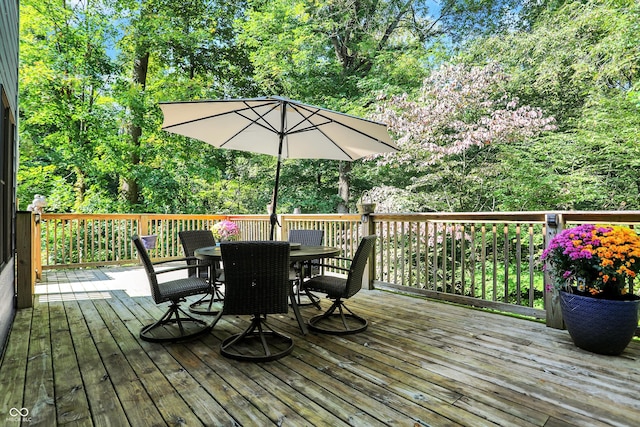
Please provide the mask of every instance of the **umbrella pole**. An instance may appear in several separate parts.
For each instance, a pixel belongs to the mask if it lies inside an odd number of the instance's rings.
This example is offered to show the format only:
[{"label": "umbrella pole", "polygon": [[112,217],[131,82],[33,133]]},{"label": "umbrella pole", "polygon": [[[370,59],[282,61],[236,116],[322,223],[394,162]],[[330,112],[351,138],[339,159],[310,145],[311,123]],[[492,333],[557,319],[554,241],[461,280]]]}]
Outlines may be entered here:
[{"label": "umbrella pole", "polygon": [[270,229],[270,240],[274,240],[275,226],[278,222],[276,210],[277,205],[279,182],[280,176],[280,172],[282,160],[282,152],[285,129],[286,117],[287,102],[286,101],[282,103],[281,125],[281,129],[279,135],[279,144],[277,165],[276,172],[275,182],[272,200],[272,211],[270,217],[271,228]]},{"label": "umbrella pole", "polygon": [[272,204],[271,202],[272,211],[270,217],[270,222],[271,226],[270,231],[270,240],[274,240],[275,227],[278,222],[276,211],[278,192],[279,181],[281,164],[281,159],[279,154],[278,159],[276,173],[275,184],[273,193],[272,198]]}]

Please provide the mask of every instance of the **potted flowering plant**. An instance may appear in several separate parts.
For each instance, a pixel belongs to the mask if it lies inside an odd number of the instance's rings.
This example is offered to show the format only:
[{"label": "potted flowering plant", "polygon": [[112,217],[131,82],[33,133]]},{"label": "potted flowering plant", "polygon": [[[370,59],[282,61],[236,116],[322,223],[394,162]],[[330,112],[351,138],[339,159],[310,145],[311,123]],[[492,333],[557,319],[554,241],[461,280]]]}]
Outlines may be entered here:
[{"label": "potted flowering plant", "polygon": [[[576,227],[564,230],[554,237],[542,254],[541,259],[547,262],[545,268],[551,275],[553,281],[551,288],[560,292],[560,300],[564,321],[575,344],[579,347],[602,354],[618,354],[622,352],[634,335],[638,324],[638,309],[640,298],[633,293],[633,280],[640,271],[640,236],[631,228],[620,226],[584,224]],[[609,342],[609,338],[618,338],[614,344]]]},{"label": "potted flowering plant", "polygon": [[589,223],[564,230],[553,238],[541,258],[550,263],[548,270],[553,277],[556,289],[578,292],[595,298],[618,299],[633,299],[632,279],[640,272],[640,237],[634,230],[620,226],[596,226]]},{"label": "potted flowering plant", "polygon": [[236,240],[239,236],[240,231],[238,225],[232,221],[228,220],[224,220],[214,224],[212,231],[215,238],[219,241],[225,241]]}]

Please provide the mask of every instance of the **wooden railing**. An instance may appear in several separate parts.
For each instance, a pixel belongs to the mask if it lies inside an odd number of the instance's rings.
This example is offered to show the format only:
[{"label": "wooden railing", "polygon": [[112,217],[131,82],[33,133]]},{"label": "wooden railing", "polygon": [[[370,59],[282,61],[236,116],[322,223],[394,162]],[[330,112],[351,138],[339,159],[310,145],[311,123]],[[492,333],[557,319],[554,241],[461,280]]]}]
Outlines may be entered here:
[{"label": "wooden railing", "polygon": [[[352,257],[362,236],[375,233],[379,238],[370,267],[370,283],[374,286],[404,290],[455,302],[513,312],[537,318],[545,318],[547,305],[544,286],[545,278],[539,258],[550,236],[564,227],[588,222],[640,226],[640,211],[624,212],[548,212],[395,214],[349,215],[280,215],[276,236],[277,240],[286,240],[290,228],[324,229],[324,244],[339,247],[345,257]],[[157,246],[149,252],[154,259],[167,259],[183,256],[177,233],[182,230],[209,229],[218,221],[229,218],[240,226],[242,240],[268,240],[270,225],[268,215],[203,215],[115,214],[111,215],[43,214],[39,223],[41,242],[41,266],[36,269],[80,267],[133,263],[138,259],[130,241],[133,235],[157,235]]]},{"label": "wooden railing", "polygon": [[115,264],[125,264],[135,262],[137,258],[131,238],[135,235],[157,235],[157,246],[150,252],[154,258],[170,258],[179,256],[181,248],[177,237],[179,231],[205,228],[209,228],[216,222],[227,217],[220,215],[176,215],[132,214],[43,214],[40,221],[41,239],[41,257],[42,269],[96,266]]},{"label": "wooden railing", "polygon": [[[270,224],[268,215],[174,215],[150,214],[113,214],[109,215],[73,214],[43,214],[39,223],[39,232],[42,238],[41,251],[41,269],[86,267],[137,262],[137,257],[131,239],[133,235],[157,235],[156,247],[149,251],[152,259],[166,259],[182,257],[182,250],[177,233],[184,230],[201,229],[211,229],[215,223],[225,219],[235,222],[239,226],[241,240],[265,240],[269,238]],[[281,215],[279,221],[281,226],[277,228],[276,239],[285,240],[290,228],[313,228],[325,230],[324,244],[339,247],[345,256],[353,256],[361,235],[360,215]]]},{"label": "wooden railing", "polygon": [[389,215],[379,214],[374,216],[375,232],[380,238],[376,259],[376,279],[400,289],[410,289],[431,297],[474,305],[504,309],[503,305],[509,306],[509,310],[535,317],[544,317],[544,279],[539,257],[544,248],[546,229],[544,213],[443,213],[438,214]]},{"label": "wooden railing", "polygon": [[434,298],[516,313],[537,318],[546,318],[549,326],[557,326],[548,314],[550,296],[543,285],[552,281],[544,274],[540,256],[551,237],[561,229],[583,223],[621,224],[634,228],[640,227],[640,211],[624,211],[620,212],[531,212],[487,213],[373,214],[371,232],[379,236],[376,252],[374,284],[415,292]]}]

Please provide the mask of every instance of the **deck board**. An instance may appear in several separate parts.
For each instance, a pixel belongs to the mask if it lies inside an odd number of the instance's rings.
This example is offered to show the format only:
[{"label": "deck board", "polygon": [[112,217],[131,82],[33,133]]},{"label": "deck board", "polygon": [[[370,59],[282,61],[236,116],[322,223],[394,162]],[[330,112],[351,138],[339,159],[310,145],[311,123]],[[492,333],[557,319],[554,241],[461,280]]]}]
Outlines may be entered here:
[{"label": "deck board", "polygon": [[87,401],[91,402],[90,410],[93,423],[100,426],[113,425],[126,425],[128,421],[115,389],[109,378],[109,373],[104,365],[89,329],[79,302],[75,301],[64,302],[68,315],[70,331],[77,357],[77,363],[82,376],[83,385]]},{"label": "deck board", "polygon": [[[210,334],[191,342],[163,345],[139,340],[139,329],[163,313],[164,307],[156,305],[145,290],[146,277],[140,268],[113,267],[98,269],[46,271],[43,283],[37,285],[34,308],[18,311],[0,368],[0,420],[17,421],[9,415],[10,408],[29,409],[28,425],[59,426],[158,426],[163,425],[248,426],[283,425],[300,426],[453,425],[478,426],[635,426],[640,412],[640,341],[634,340],[621,356],[597,356],[574,347],[566,331],[551,329],[538,322],[378,290],[360,292],[346,304],[371,321],[368,331],[351,336],[301,335],[292,313],[268,317],[272,326],[294,337],[296,345],[291,355],[274,362],[255,364],[226,359],[218,353],[221,340],[247,326],[247,316],[224,316]],[[301,309],[306,319],[318,312],[311,306]]]}]

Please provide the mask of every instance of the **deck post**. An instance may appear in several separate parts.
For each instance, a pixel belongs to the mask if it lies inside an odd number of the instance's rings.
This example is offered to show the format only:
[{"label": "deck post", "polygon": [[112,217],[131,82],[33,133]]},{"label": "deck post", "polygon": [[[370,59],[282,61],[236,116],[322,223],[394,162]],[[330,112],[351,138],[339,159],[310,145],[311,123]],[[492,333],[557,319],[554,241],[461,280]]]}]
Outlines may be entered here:
[{"label": "deck post", "polygon": [[33,214],[33,252],[32,250],[33,257],[33,265],[35,272],[35,280],[39,282],[42,278],[42,226],[41,228],[42,220],[42,214]]},{"label": "deck post", "polygon": [[[544,273],[544,301],[546,312],[546,326],[558,329],[565,329],[561,311],[559,293],[552,284],[552,278],[547,269]],[[551,213],[546,215],[545,249],[551,240],[556,234],[564,229],[564,220],[562,214]]]},{"label": "deck post", "polygon": [[150,219],[149,215],[143,214],[139,216],[138,223],[138,235],[140,236],[149,234],[149,227]]},{"label": "deck post", "polygon": [[[363,276],[363,283],[366,289],[375,289],[373,284],[375,276],[375,248],[371,254],[368,263],[368,268],[365,269]],[[372,213],[365,213],[361,215],[360,229],[361,227],[361,236],[364,237],[375,234],[375,225],[372,217]]]},{"label": "deck post", "polygon": [[36,255],[34,233],[37,216],[39,221],[39,214],[34,214],[30,211],[20,211],[16,213],[16,256],[17,260],[16,269],[16,285],[17,307],[19,309],[32,307],[33,303],[33,297],[36,278],[36,270],[35,259]]}]

